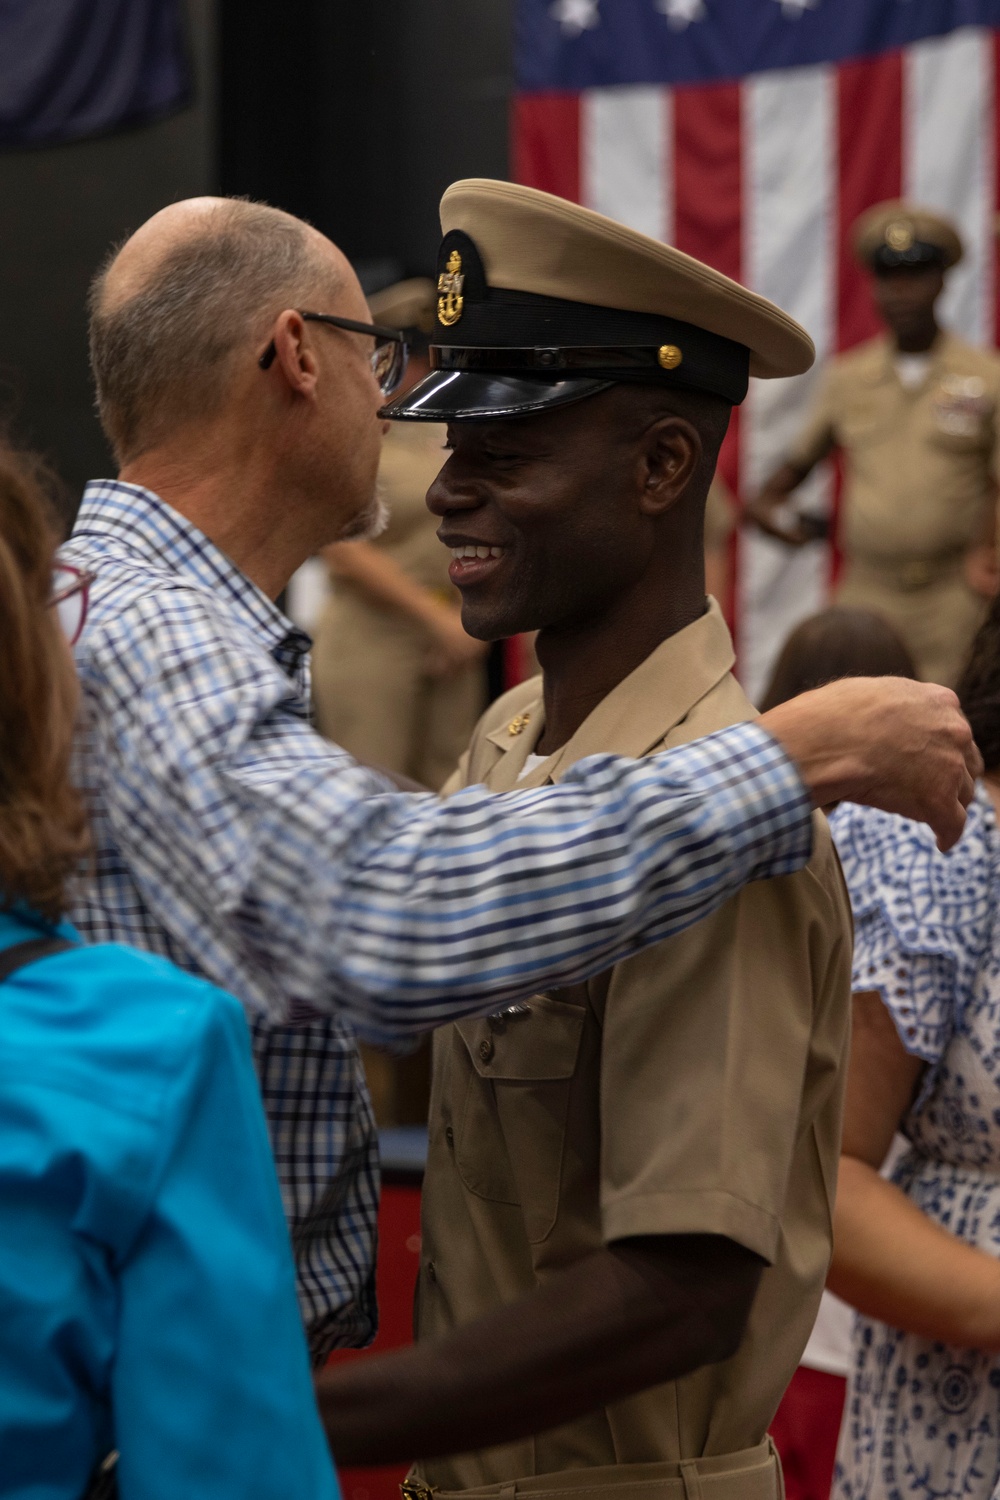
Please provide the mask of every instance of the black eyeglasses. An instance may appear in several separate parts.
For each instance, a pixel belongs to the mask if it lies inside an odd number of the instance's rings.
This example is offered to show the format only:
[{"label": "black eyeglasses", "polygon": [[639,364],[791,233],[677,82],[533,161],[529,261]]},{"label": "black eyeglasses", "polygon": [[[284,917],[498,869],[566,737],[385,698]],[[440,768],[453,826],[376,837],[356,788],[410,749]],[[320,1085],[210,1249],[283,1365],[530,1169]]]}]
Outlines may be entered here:
[{"label": "black eyeglasses", "polygon": [[[375,324],[369,324],[336,316],[301,310],[298,314],[306,321],[319,322],[340,329],[369,335],[375,338],[376,345],[371,357],[371,367],[382,394],[387,397],[397,389],[405,373],[408,361],[409,349],[402,331]],[[257,362],[263,370],[269,369],[276,356],[276,347],[273,338]]]}]

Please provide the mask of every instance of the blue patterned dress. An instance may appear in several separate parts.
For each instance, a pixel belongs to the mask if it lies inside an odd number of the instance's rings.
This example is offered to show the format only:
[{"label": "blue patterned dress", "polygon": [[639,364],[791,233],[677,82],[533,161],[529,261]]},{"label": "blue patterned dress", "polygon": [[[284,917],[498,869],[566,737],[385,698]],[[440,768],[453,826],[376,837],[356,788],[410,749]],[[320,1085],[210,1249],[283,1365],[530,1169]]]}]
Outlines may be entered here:
[{"label": "blue patterned dress", "polygon": [[[892,1169],[891,1178],[926,1215],[965,1242],[1000,1256],[1000,926],[996,917],[1000,872],[1000,836],[989,796],[979,787],[961,843],[943,855],[925,826],[845,804],[831,821],[851,895],[856,925],[854,990],[880,992],[907,1050],[927,1062],[917,1099],[900,1128],[910,1146]],[[901,1500],[905,1497],[1000,1499],[1000,1356],[954,1347],[901,1332],[860,1314],[854,1322],[853,1359],[833,1493],[837,1500]]]}]

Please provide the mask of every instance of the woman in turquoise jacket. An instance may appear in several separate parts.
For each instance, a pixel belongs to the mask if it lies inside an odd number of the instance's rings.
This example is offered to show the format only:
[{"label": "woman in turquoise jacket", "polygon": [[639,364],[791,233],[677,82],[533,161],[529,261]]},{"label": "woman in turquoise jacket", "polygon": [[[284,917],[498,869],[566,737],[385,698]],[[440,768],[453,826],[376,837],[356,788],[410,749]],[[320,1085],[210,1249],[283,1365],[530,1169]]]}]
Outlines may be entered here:
[{"label": "woman in turquoise jacket", "polygon": [[85,947],[61,917],[64,888],[86,852],[84,818],[69,784],[69,762],[76,689],[67,638],[82,627],[88,579],[53,565],[53,540],[41,491],[25,459],[3,450],[0,454],[0,1427],[0,1496],[39,1500],[79,1500],[113,1449],[121,1500],[337,1500],[337,1482],[315,1407],[306,1346],[296,1304],[292,1259],[241,1007],[232,998],[160,959],[113,945]]}]

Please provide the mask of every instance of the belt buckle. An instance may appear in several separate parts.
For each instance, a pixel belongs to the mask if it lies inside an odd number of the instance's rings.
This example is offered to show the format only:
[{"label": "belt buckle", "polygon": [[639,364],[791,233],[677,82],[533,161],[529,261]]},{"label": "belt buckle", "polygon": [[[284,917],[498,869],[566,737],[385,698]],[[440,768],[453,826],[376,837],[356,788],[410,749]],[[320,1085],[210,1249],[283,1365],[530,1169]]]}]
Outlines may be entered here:
[{"label": "belt buckle", "polygon": [[432,1500],[435,1493],[434,1489],[422,1480],[411,1480],[407,1479],[399,1484],[401,1500]]}]

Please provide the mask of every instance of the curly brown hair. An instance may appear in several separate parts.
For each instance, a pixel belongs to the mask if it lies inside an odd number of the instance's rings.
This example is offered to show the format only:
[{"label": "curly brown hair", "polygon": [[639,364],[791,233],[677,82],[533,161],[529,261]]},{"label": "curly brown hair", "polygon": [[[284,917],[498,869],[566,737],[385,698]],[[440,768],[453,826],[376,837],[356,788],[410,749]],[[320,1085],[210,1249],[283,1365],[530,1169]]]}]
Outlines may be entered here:
[{"label": "curly brown hair", "polygon": [[0,441],[0,788],[0,909],[23,903],[46,918],[57,919],[63,912],[67,882],[85,855],[88,840],[83,804],[72,786],[69,771],[77,690],[66,645],[60,637],[58,621],[48,607],[58,522],[50,476],[40,462]]}]

